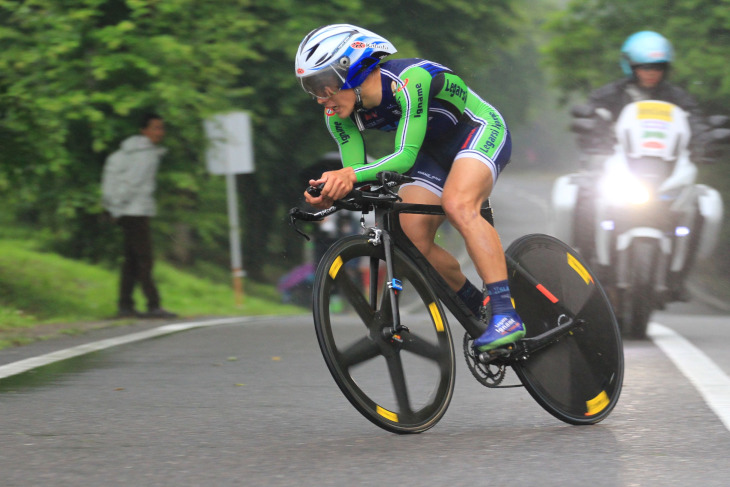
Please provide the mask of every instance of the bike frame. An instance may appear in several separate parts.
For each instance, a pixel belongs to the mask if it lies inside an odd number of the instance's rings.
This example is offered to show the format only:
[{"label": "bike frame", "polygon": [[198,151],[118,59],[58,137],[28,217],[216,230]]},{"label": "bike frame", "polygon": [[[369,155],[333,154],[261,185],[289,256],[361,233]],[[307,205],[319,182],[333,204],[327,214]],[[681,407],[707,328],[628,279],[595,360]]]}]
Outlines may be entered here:
[{"label": "bike frame", "polygon": [[[416,263],[428,277],[436,294],[444,305],[450,310],[472,339],[479,337],[486,330],[486,325],[473,314],[406,235],[401,226],[399,217],[400,213],[434,215],[445,215],[442,206],[404,203],[394,203],[392,208],[375,207],[376,232],[380,231],[379,237],[384,247],[388,287],[392,306],[393,320],[391,336],[398,340],[400,332],[407,329],[401,325],[397,300],[397,285],[392,266],[392,246],[395,245]],[[574,315],[562,306],[559,300],[520,265],[508,256],[505,256],[509,268],[525,279],[539,290],[542,296],[549,300],[563,318],[558,326],[538,336],[523,339],[518,342],[516,353],[510,354],[524,359],[531,353],[552,343],[583,324],[583,320],[576,320]],[[481,213],[483,218],[493,225],[493,213],[487,202],[487,206],[483,207]],[[371,280],[371,302],[375,302],[372,298],[377,284]]]},{"label": "bike frame", "polygon": [[[467,307],[406,235],[401,226],[399,217],[400,213],[441,216],[445,214],[442,206],[404,203],[394,203],[392,208],[376,208],[375,213],[376,227],[383,230],[385,250],[388,282],[392,282],[393,276],[392,267],[389,263],[393,244],[397,245],[407,256],[414,260],[427,276],[436,293],[441,301],[457,319],[472,338],[478,337],[485,331],[486,327]],[[394,329],[399,325],[398,307],[396,301],[396,290],[391,287],[390,292],[393,311]],[[482,208],[482,215],[489,223],[493,225],[492,210],[489,206]]]}]

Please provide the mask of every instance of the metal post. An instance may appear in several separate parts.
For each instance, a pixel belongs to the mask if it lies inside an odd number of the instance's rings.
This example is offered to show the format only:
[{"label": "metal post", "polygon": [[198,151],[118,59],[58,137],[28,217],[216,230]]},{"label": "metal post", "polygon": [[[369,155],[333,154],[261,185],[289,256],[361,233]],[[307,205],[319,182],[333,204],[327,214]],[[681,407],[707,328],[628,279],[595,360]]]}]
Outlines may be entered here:
[{"label": "metal post", "polygon": [[243,279],[244,273],[242,269],[242,253],[238,212],[238,204],[236,186],[236,175],[229,171],[226,175],[227,197],[230,234],[230,243],[231,265],[235,302],[237,306],[241,306],[243,302]]}]

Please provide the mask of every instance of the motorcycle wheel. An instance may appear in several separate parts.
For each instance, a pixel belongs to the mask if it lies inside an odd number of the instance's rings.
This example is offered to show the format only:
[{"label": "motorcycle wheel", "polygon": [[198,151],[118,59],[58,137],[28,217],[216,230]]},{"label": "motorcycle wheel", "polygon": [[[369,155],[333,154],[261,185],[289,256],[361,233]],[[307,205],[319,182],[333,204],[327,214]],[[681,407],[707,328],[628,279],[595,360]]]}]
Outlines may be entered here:
[{"label": "motorcycle wheel", "polygon": [[579,187],[576,202],[573,231],[573,245],[580,253],[585,260],[590,264],[592,260],[595,249],[595,203],[593,189],[587,182],[583,182]]},{"label": "motorcycle wheel", "polygon": [[654,281],[653,277],[657,263],[658,248],[655,243],[638,241],[631,250],[631,285],[628,291],[624,292],[622,298],[621,328],[625,336],[634,339],[645,339],[649,321],[655,305]]}]

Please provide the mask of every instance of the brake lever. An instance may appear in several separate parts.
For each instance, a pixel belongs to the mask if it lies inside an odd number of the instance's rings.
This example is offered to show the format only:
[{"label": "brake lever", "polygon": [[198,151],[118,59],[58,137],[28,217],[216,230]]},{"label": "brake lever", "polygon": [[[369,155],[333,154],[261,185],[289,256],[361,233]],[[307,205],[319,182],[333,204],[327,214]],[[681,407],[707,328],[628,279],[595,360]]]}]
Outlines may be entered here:
[{"label": "brake lever", "polygon": [[385,188],[386,194],[391,195],[389,196],[394,196],[398,202],[402,202],[402,198],[395,191],[391,189],[391,185],[387,184],[383,186]]},{"label": "brake lever", "polygon": [[289,209],[289,223],[297,233],[303,237],[308,241],[311,240],[309,236],[303,232],[297,227],[296,222],[298,218],[296,217],[302,212],[296,207]]}]

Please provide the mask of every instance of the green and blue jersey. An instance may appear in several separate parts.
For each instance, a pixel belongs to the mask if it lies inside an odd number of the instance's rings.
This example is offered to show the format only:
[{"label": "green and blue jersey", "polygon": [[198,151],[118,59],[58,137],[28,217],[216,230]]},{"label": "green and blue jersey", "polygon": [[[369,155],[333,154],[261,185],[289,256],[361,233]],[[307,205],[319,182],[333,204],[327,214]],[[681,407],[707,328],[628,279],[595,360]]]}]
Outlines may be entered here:
[{"label": "green and blue jersey", "polygon": [[354,169],[358,182],[374,180],[377,173],[384,170],[408,173],[422,154],[422,149],[428,148],[434,162],[447,172],[456,156],[478,158],[488,164],[496,176],[509,159],[511,144],[507,126],[500,113],[468,88],[462,79],[445,66],[422,59],[411,58],[386,61],[380,65],[382,100],[378,107],[358,112],[364,128],[395,132],[395,152],[370,163],[366,162],[364,139],[353,117],[342,119],[325,111],[326,122],[330,132],[338,144],[343,164]]}]

